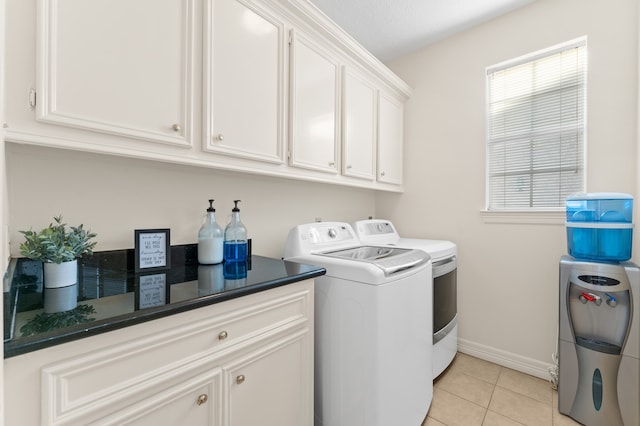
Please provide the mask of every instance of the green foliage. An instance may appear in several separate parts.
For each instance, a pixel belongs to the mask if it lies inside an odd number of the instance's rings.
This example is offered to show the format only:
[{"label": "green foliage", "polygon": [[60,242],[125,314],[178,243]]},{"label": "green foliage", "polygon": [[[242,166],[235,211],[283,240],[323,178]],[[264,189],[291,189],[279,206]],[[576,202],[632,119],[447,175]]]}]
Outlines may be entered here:
[{"label": "green foliage", "polygon": [[79,305],[75,308],[68,311],[49,314],[45,313],[40,313],[23,325],[20,330],[23,336],[29,336],[71,326],[76,324],[89,322],[95,320],[95,318],[88,318],[89,315],[97,313],[92,305]]},{"label": "green foliage", "polygon": [[20,251],[22,255],[33,260],[40,260],[44,262],[59,263],[74,260],[85,254],[92,254],[94,246],[98,243],[90,241],[96,234],[84,229],[82,224],[76,227],[71,226],[67,229],[66,224],[62,223],[62,216],[54,217],[55,222],[38,232],[32,231],[20,231],[25,237],[25,242],[20,245]]}]

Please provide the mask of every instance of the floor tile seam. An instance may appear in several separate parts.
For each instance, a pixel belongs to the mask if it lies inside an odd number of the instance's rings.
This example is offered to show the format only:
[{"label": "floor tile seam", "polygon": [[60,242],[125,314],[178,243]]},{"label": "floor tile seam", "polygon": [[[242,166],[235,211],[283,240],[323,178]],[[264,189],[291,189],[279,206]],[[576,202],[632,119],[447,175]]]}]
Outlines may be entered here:
[{"label": "floor tile seam", "polygon": [[[461,396],[441,388],[439,390],[440,392],[444,392],[450,395],[457,397],[466,401],[485,411],[484,412],[483,417],[483,422],[484,420],[484,416],[486,416],[486,414],[487,408],[481,406],[474,402],[462,397]],[[441,423],[447,425],[446,421],[433,416],[432,414],[428,413],[428,417],[430,417],[436,420]]]},{"label": "floor tile seam", "polygon": [[553,394],[551,394],[551,400],[549,401],[543,401],[537,398],[535,398],[527,394],[523,393],[519,391],[502,385],[496,384],[494,388],[494,390],[498,387],[504,390],[506,390],[517,394],[521,396],[525,397],[542,404],[548,405],[552,407],[553,405]]},{"label": "floor tile seam", "polygon": [[[496,388],[500,387],[501,389],[505,389],[509,391],[511,390],[495,384],[488,406],[485,413],[485,419],[487,414],[490,411],[501,416],[506,418],[520,425],[526,425],[517,420],[513,418],[507,414],[490,408],[494,397]],[[532,399],[534,399],[526,396],[527,395],[518,394],[528,398]],[[552,417],[552,423],[553,421],[553,415]],[[483,418],[483,422],[484,424],[484,420]]]},{"label": "floor tile seam", "polygon": [[[474,401],[473,401],[462,395],[458,394],[458,393],[451,390],[448,390],[444,387],[440,386],[438,390],[444,391],[450,394],[458,397],[468,402],[470,402],[486,410],[487,409],[492,397],[495,390],[496,385],[485,381],[482,382],[492,386],[491,393],[491,395],[488,402],[486,407],[483,406]],[[465,372],[462,372],[458,374],[461,374],[475,379],[479,379],[478,378]]]},{"label": "floor tile seam", "polygon": [[[501,386],[496,386],[496,388],[500,387],[501,389],[509,391],[517,394],[528,399],[536,402],[543,405],[543,406],[551,411],[551,426],[554,422],[553,403],[545,403],[538,400],[530,397],[526,395],[512,391],[511,389],[505,388]],[[501,412],[491,408],[491,400],[488,409],[486,410],[491,411],[519,424],[524,424],[519,421],[506,413]],[[492,397],[493,400],[493,394]]]},{"label": "floor tile seam", "polygon": [[[502,417],[506,418],[515,423],[519,425],[527,426],[526,424],[519,421],[505,414],[498,411],[494,410],[487,409],[485,415],[486,418],[487,413],[490,411]],[[484,425],[484,421],[483,419],[483,423]]]},{"label": "floor tile seam", "polygon": [[465,375],[489,384],[495,387],[497,383],[497,379],[495,382],[487,379],[483,377],[473,374],[473,372],[465,371],[459,371],[458,374],[463,374]]},{"label": "floor tile seam", "polygon": [[461,372],[464,374],[466,374],[477,379],[495,386],[496,385],[498,380],[493,381],[484,377],[482,377],[478,375],[473,374],[473,372],[463,371]]}]

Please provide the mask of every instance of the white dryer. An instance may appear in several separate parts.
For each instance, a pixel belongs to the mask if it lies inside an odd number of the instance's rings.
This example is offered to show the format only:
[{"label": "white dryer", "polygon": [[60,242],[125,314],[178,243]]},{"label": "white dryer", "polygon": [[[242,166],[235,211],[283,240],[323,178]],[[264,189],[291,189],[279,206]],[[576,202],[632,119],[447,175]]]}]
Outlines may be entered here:
[{"label": "white dryer", "polygon": [[431,258],[422,250],[402,249],[385,246],[361,245],[349,223],[321,222],[300,225],[289,231],[284,254],[285,260],[317,265],[326,268],[326,275],[316,278],[315,283],[315,426],[346,426],[359,425],[376,426],[401,425],[420,425],[425,418],[433,396],[433,387],[430,361],[432,349],[431,338],[424,333],[423,326],[431,323],[431,294],[424,282],[431,279]]},{"label": "white dryer", "polygon": [[405,238],[401,238],[391,221],[379,219],[369,219],[355,222],[352,226],[362,244],[378,244],[417,249],[421,249],[429,254],[432,260],[432,281],[429,281],[429,288],[432,293],[432,328],[425,327],[433,337],[433,378],[438,377],[451,363],[457,352],[457,246],[452,241]]}]

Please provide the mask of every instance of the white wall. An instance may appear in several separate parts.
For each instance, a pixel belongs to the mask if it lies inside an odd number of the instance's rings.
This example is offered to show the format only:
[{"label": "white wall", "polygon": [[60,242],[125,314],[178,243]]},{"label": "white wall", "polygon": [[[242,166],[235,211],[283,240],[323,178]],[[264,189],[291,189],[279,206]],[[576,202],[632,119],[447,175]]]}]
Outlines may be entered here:
[{"label": "white wall", "polygon": [[62,214],[65,222],[74,225],[81,223],[98,234],[96,250],[104,250],[133,247],[133,229],[170,227],[172,244],[194,243],[210,197],[215,199],[217,221],[224,228],[233,205],[232,199],[240,199],[241,217],[253,242],[253,253],[279,258],[282,254],[287,233],[292,226],[302,223],[312,222],[316,219],[352,221],[374,214],[374,192],[332,185],[320,184],[124,158],[14,144],[8,144],[8,169],[12,256],[19,256],[19,244],[24,240],[19,230],[44,228],[57,214]]},{"label": "white wall", "polygon": [[558,260],[566,251],[564,228],[560,220],[554,225],[500,224],[485,223],[480,215],[485,199],[485,67],[584,35],[588,35],[588,155],[587,190],[627,192],[637,196],[636,174],[638,55],[638,0],[618,0],[607,2],[595,0],[539,0],[528,6],[391,63],[390,67],[414,89],[413,95],[405,107],[405,194],[378,194],[376,198],[377,216],[391,219],[406,236],[452,239],[459,246],[459,335],[462,349],[499,362],[504,361],[543,376],[555,350],[558,304]]}]

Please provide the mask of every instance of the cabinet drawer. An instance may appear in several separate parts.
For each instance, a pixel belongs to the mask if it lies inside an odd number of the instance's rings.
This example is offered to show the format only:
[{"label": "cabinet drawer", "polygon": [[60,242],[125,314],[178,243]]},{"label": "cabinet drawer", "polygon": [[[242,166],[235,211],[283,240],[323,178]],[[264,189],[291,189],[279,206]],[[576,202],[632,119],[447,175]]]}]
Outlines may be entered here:
[{"label": "cabinet drawer", "polygon": [[144,397],[145,391],[168,381],[187,366],[191,372],[194,366],[207,360],[207,366],[202,365],[203,370],[212,368],[211,361],[231,356],[237,350],[273,335],[308,322],[313,310],[312,286],[308,281],[278,288],[187,312],[125,329],[127,339],[107,347],[44,366],[41,371],[43,420],[45,424],[64,424],[75,419],[86,419],[88,414],[119,409]]}]

